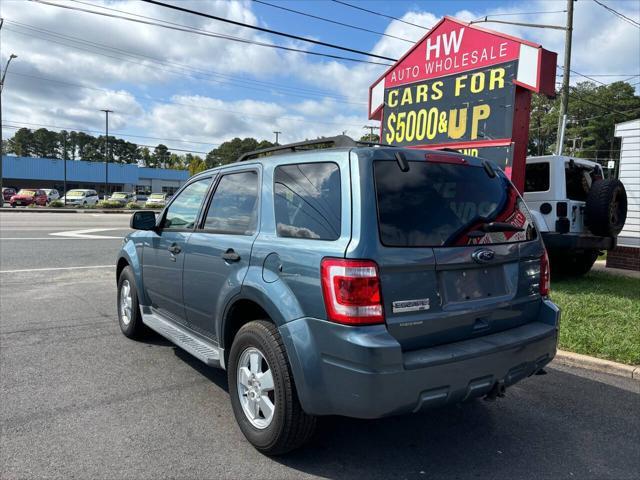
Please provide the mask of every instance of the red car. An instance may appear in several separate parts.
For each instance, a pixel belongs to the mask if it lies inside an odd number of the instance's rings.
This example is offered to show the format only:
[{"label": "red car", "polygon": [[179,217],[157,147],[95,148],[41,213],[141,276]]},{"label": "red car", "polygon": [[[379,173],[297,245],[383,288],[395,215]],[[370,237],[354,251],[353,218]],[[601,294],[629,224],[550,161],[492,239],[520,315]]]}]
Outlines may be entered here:
[{"label": "red car", "polygon": [[46,192],[40,189],[21,189],[18,193],[12,196],[10,200],[10,205],[14,208],[17,206],[27,206],[33,203],[37,205],[44,206],[47,204],[48,198]]}]

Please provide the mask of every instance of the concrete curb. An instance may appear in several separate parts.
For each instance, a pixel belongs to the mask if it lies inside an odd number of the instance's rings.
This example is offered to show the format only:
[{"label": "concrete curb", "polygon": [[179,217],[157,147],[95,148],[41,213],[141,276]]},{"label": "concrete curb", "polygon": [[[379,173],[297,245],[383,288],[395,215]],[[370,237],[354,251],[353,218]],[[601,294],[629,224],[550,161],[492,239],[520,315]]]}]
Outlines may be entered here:
[{"label": "concrete curb", "polygon": [[554,362],[569,366],[577,367],[613,375],[629,378],[640,382],[640,366],[628,365],[576,353],[558,350]]}]

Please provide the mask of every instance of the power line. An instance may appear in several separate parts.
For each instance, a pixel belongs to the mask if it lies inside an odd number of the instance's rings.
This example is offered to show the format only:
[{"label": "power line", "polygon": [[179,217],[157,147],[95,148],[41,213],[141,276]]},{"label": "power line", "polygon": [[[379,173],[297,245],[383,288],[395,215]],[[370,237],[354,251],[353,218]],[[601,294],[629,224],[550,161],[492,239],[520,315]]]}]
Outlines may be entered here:
[{"label": "power line", "polygon": [[355,5],[339,0],[331,0],[335,3],[341,4],[351,8],[369,13],[375,15],[379,16],[398,21],[402,23],[423,29],[428,31],[432,29],[416,24],[412,23],[396,17],[382,13],[374,11]]},{"label": "power line", "polygon": [[607,10],[622,20],[638,28],[640,28],[640,23],[623,14],[616,10],[597,0],[593,0],[594,2]]},{"label": "power line", "polygon": [[380,32],[362,27],[349,24],[314,15],[309,13],[296,10],[279,5],[272,4],[262,0],[252,0],[256,3],[262,4],[270,7],[293,13],[311,18],[342,26],[349,28],[366,32],[391,38],[414,44],[416,40],[411,40],[382,32]]},{"label": "power line", "polygon": [[165,3],[155,0],[140,0],[143,2],[182,12],[188,13],[234,25],[259,31],[292,39],[306,42],[326,47],[372,57],[377,58],[382,60],[395,61],[395,59],[370,53],[364,51],[317,40],[310,39],[304,37],[253,25],[198,11],[189,9],[175,5]]},{"label": "power line", "polygon": [[564,13],[568,12],[566,11],[568,10],[557,10],[555,11],[547,11],[525,12],[519,12],[507,13],[493,14],[487,15],[488,17],[507,16],[529,15],[540,14]]},{"label": "power line", "polygon": [[134,22],[149,25],[157,26],[168,29],[190,33],[215,38],[248,44],[304,54],[330,58],[340,60],[386,66],[391,66],[390,64],[355,58],[342,56],[326,53],[315,52],[296,48],[256,41],[234,36],[217,33],[186,26],[182,27],[142,20],[137,18],[126,17],[87,9],[54,3],[44,0],[29,0],[33,2],[64,9],[76,11]]},{"label": "power line", "polygon": [[92,90],[103,91],[115,95],[131,97],[140,100],[150,100],[162,102],[169,105],[183,106],[195,109],[208,110],[234,114],[244,117],[250,117],[265,118],[272,120],[275,116],[279,119],[284,119],[296,122],[311,124],[321,124],[343,126],[359,127],[359,124],[348,124],[336,122],[311,121],[307,119],[282,115],[256,114],[258,113],[251,114],[225,109],[195,104],[181,102],[171,101],[158,97],[153,97],[149,96],[143,97],[136,96],[130,93],[123,93],[97,87],[92,87],[59,80],[51,78],[27,74],[12,71],[7,74],[34,78],[46,81],[65,85],[76,88],[83,88]]},{"label": "power line", "polygon": [[[102,133],[102,131],[81,129],[71,128],[62,127],[53,125],[45,125],[50,128],[54,128],[62,130],[69,130],[78,132],[89,133]],[[206,154],[210,152],[182,149],[170,147],[167,147],[168,150],[175,151],[190,153],[195,153]],[[25,127],[17,125],[3,124],[4,129],[5,128],[17,130]],[[150,145],[135,143],[138,147],[154,148],[158,145]],[[221,144],[210,144],[215,146],[219,146]],[[110,137],[113,136],[115,137],[115,135],[110,135]],[[126,136],[125,134],[120,136]]]},{"label": "power line", "polygon": [[[122,55],[129,56],[134,58],[138,57],[151,60],[155,64],[187,70],[209,77],[212,81],[222,84],[229,84],[233,80],[233,85],[242,88],[269,92],[277,90],[292,96],[307,98],[311,96],[326,97],[337,99],[342,103],[358,105],[367,105],[363,102],[351,102],[346,100],[347,97],[326,92],[298,87],[289,87],[270,82],[255,80],[223,74],[216,71],[209,71],[174,62],[163,61],[159,58],[133,52],[71,36],[59,33],[6,19],[8,24],[28,30],[29,33],[19,31],[10,26],[4,28],[18,34],[43,38],[48,42],[56,43],[110,58],[125,61],[148,68],[153,68],[148,64],[126,59]],[[120,55],[116,57],[77,46],[73,44],[79,44],[90,47],[115,52]],[[195,79],[201,79],[192,75],[187,75],[183,72],[174,70],[160,69],[169,73]],[[71,42],[72,45],[48,38],[50,36]],[[305,92],[304,95],[290,92]],[[221,80],[213,77],[220,77],[226,81]],[[38,31],[41,35],[33,34]]]}]

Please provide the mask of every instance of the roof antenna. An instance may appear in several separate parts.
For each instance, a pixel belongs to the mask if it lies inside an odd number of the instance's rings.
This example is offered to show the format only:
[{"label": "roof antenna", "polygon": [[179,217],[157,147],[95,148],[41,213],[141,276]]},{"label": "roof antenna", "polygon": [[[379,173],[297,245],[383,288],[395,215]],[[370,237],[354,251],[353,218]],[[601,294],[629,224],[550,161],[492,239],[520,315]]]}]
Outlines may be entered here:
[{"label": "roof antenna", "polygon": [[410,169],[409,164],[403,152],[399,151],[395,151],[395,158],[401,171],[405,173],[409,171]]}]

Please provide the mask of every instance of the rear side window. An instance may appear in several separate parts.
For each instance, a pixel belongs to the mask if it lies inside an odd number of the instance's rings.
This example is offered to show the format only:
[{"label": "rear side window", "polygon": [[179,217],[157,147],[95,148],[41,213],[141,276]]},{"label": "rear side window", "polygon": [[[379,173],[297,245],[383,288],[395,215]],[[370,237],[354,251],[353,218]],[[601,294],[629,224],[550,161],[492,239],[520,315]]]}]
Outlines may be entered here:
[{"label": "rear side window", "polygon": [[549,175],[550,171],[549,163],[544,163],[526,164],[525,175],[525,192],[535,192],[548,191],[550,186],[550,179]]},{"label": "rear side window", "polygon": [[[501,173],[491,179],[482,167],[453,164],[425,162],[410,162],[410,171],[402,173],[396,162],[375,161],[374,168],[380,238],[383,245],[397,247],[431,247],[505,243],[529,240],[536,237],[533,221],[524,203],[511,183]],[[498,222],[492,226],[502,225],[501,231],[496,231],[486,224]]]},{"label": "rear side window", "polygon": [[338,165],[330,162],[297,164],[276,167],[274,176],[275,216],[278,237],[285,237],[304,238],[322,240],[337,240],[341,233],[341,179]]},{"label": "rear side window", "polygon": [[252,235],[256,230],[258,206],[258,174],[254,171],[223,175],[214,193],[205,222],[204,228],[215,233],[242,235]]}]

